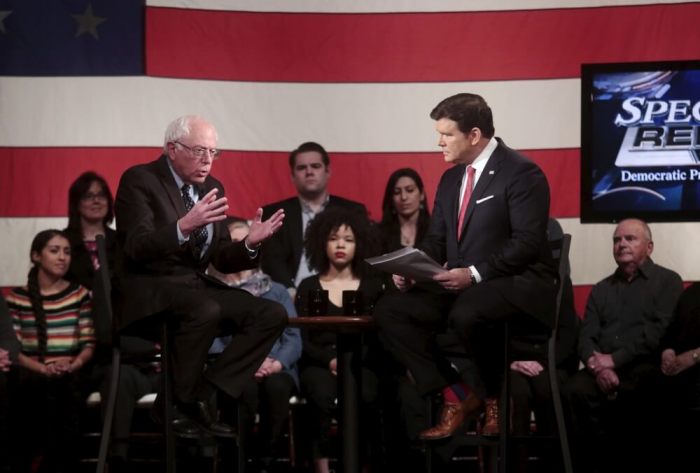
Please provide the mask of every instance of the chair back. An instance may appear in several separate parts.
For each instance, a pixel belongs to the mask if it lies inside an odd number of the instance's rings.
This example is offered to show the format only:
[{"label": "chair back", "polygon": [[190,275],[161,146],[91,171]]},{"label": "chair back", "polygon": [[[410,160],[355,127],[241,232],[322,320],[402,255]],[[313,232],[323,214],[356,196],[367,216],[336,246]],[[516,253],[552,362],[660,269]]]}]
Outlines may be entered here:
[{"label": "chair back", "polygon": [[111,274],[107,254],[105,235],[97,235],[96,238],[99,268],[97,271],[97,284],[100,286],[99,289],[103,295],[104,313],[108,318],[110,324],[111,340],[113,347],[117,341],[116,334],[116,330],[114,330],[114,321],[112,301],[112,291]]}]

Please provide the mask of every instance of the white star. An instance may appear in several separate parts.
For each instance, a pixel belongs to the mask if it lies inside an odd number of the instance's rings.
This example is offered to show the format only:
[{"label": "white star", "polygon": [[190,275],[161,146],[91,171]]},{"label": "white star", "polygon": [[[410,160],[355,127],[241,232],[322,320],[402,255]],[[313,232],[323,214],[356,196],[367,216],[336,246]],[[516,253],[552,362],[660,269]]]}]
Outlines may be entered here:
[{"label": "white star", "polygon": [[106,18],[94,16],[93,13],[91,4],[88,5],[85,11],[82,15],[72,15],[74,19],[78,22],[78,29],[75,36],[77,37],[85,33],[91,34],[95,39],[99,39],[97,30],[97,26],[106,20]]},{"label": "white star", "polygon": [[4,19],[12,13],[12,11],[0,11],[0,32],[1,32],[6,35],[6,31],[4,23]]}]

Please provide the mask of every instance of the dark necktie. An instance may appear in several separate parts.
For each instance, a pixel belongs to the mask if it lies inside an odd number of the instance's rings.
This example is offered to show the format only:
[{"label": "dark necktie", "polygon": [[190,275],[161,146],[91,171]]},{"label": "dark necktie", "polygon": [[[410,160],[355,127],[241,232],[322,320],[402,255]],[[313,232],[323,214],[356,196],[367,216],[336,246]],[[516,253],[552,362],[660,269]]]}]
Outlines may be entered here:
[{"label": "dark necktie", "polygon": [[464,195],[462,200],[462,204],[460,208],[457,231],[458,240],[460,239],[463,228],[464,219],[466,212],[472,193],[474,182],[475,169],[470,165],[466,168],[467,175],[467,179],[464,191]]},{"label": "dark necktie", "polygon": [[[197,257],[201,257],[203,249],[208,237],[208,234],[206,226],[202,226],[195,229],[191,234],[193,241]],[[186,184],[182,184],[181,191],[186,211],[189,212],[194,206],[194,202],[190,194],[190,185]]]}]

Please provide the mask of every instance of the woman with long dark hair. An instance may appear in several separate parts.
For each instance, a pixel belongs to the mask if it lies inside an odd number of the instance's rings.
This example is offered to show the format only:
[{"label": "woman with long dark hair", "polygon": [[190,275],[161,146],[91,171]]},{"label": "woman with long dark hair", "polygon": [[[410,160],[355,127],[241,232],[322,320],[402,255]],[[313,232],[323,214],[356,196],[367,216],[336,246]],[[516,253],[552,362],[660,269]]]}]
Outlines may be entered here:
[{"label": "woman with long dark hair", "polygon": [[92,294],[93,302],[93,313],[97,338],[101,346],[106,346],[110,343],[111,323],[106,312],[105,295],[98,292],[100,286],[96,283],[97,271],[99,267],[96,238],[99,235],[104,235],[105,239],[109,267],[114,268],[114,259],[116,251],[116,232],[108,226],[114,218],[113,207],[113,197],[107,182],[103,177],[92,171],[87,171],[79,176],[70,186],[68,198],[68,211],[69,217],[68,226],[64,231],[71,243],[71,263],[65,278],[97,292]]},{"label": "woman with long dark hair", "polygon": [[37,234],[31,245],[30,257],[33,265],[29,273],[26,286],[14,288],[7,297],[7,304],[21,348],[18,358],[19,374],[17,405],[21,418],[20,427],[23,458],[28,471],[28,463],[36,454],[42,454],[38,472],[76,471],[79,440],[79,416],[84,399],[80,389],[80,376],[83,368],[93,355],[95,341],[91,313],[90,293],[85,287],[65,279],[71,260],[71,249],[67,236],[59,230],[46,230]]},{"label": "woman with long dark hair", "polygon": [[393,172],[388,179],[384,194],[382,205],[382,218],[379,227],[383,242],[383,252],[393,251],[408,246],[414,246],[419,243],[428,231],[430,220],[430,215],[427,203],[424,185],[420,176],[413,168],[402,168]]}]

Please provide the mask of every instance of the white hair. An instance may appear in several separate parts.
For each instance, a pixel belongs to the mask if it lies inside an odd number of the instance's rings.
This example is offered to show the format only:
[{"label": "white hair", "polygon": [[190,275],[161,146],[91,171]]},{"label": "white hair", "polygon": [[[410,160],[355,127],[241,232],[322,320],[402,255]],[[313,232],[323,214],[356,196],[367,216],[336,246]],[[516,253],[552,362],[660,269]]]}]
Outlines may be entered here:
[{"label": "white hair", "polygon": [[[176,119],[169,124],[165,132],[163,148],[163,153],[168,154],[168,143],[179,141],[184,137],[188,136],[191,130],[191,127],[194,122],[201,122],[209,124],[209,122],[200,116],[194,115],[185,115]],[[218,141],[218,135],[215,130],[216,137]]]}]

